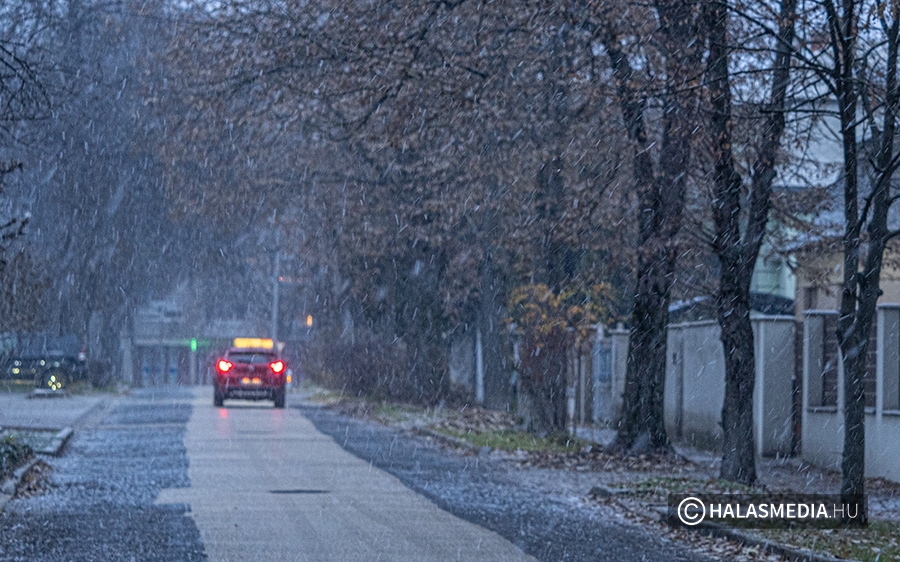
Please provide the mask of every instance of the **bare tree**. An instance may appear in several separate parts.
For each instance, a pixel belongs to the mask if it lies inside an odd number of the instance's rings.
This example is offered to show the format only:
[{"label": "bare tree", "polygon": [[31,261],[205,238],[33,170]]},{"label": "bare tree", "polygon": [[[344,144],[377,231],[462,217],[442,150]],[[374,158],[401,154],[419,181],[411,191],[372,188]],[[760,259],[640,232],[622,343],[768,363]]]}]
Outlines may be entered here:
[{"label": "bare tree", "polygon": [[[14,155],[21,143],[16,132],[23,123],[32,122],[46,117],[50,108],[43,57],[46,53],[43,32],[50,16],[40,0],[3,5],[0,9],[0,158],[0,194],[4,199],[0,216],[0,273],[3,283],[0,287],[7,319],[27,326],[35,317],[33,306],[17,306],[12,300],[19,293],[20,300],[34,304],[33,299],[22,298],[27,292],[24,282],[19,282],[25,270],[32,272],[31,262],[19,252],[10,257],[6,252],[15,241],[21,239],[30,218],[29,214],[18,209],[4,192],[5,185],[15,171],[22,171],[22,161]],[[14,271],[6,270],[12,261]]]},{"label": "bare tree", "polygon": [[[837,100],[843,147],[844,229],[842,241],[843,255],[843,278],[837,336],[841,351],[845,377],[844,441],[841,494],[849,501],[865,492],[865,404],[864,379],[869,338],[880,293],[880,280],[885,250],[889,241],[899,235],[900,231],[890,229],[888,213],[897,196],[893,185],[894,175],[900,162],[894,145],[900,100],[897,69],[900,40],[900,5],[896,2],[874,2],[874,10],[865,15],[865,2],[845,0],[839,5],[831,0],[824,0],[831,65],[816,67]],[[864,153],[860,145],[861,131],[868,126],[872,149],[869,173],[869,186],[864,190],[860,188],[859,174]]]},{"label": "bare tree", "polygon": [[[613,21],[628,21],[637,8],[631,7],[627,18],[617,11],[604,10],[598,13],[597,38],[604,46],[612,69],[618,100],[630,144],[634,188],[637,192],[638,206],[636,210],[638,224],[636,282],[632,312],[623,413],[616,444],[621,447],[637,449],[667,449],[669,442],[664,426],[663,405],[668,310],[678,250],[677,239],[683,220],[685,197],[692,154],[692,137],[704,45],[700,4],[680,1],[660,1],[640,16],[649,21],[647,31],[658,29],[657,43],[648,40],[649,36],[631,37],[616,31]],[[646,50],[637,55],[629,52],[621,46],[630,43],[650,47],[644,42],[654,44],[658,52],[660,84],[647,78],[632,59],[644,59]],[[659,140],[651,136],[654,100],[659,104]],[[655,145],[659,147],[657,160],[653,158]]]},{"label": "bare tree", "polygon": [[0,130],[5,136],[4,141],[11,142],[15,137],[15,126],[25,121],[47,118],[50,107],[50,96],[47,87],[49,64],[46,60],[47,55],[46,30],[53,17],[52,7],[48,6],[41,0],[8,3],[0,8]]},{"label": "bare tree", "polygon": [[[395,2],[374,7],[342,3],[315,8],[228,1],[222,10],[194,10],[171,54],[194,86],[185,104],[191,117],[171,129],[191,142],[173,142],[165,147],[178,188],[173,196],[199,202],[215,217],[224,217],[251,192],[265,195],[267,203],[289,201],[308,220],[297,249],[313,270],[329,269],[320,276],[334,325],[347,341],[364,332],[411,356],[437,357],[435,361],[411,360],[423,380],[441,381],[449,334],[467,325],[482,332],[485,354],[489,406],[509,407],[509,379],[503,365],[506,306],[512,286],[553,277],[558,286],[586,268],[575,262],[589,250],[614,244],[584,236],[595,231],[603,214],[602,195],[617,167],[605,165],[613,153],[611,135],[596,135],[604,125],[604,92],[591,86],[591,37],[567,24],[566,12],[549,2],[513,3]],[[228,138],[221,137],[221,122],[227,123]],[[195,170],[205,181],[190,180]]]},{"label": "bare tree", "polygon": [[717,314],[725,356],[725,396],[722,414],[724,439],[721,478],[750,485],[756,480],[755,443],[753,436],[753,395],[755,376],[753,333],[750,317],[750,288],[752,275],[766,231],[773,184],[785,126],[785,114],[791,63],[796,5],[795,0],[782,0],[771,70],[771,91],[761,112],[764,117],[762,140],[746,181],[735,165],[732,104],[732,81],[729,66],[729,51],[736,50],[729,34],[730,7],[728,2],[710,2],[706,9],[706,21],[709,32],[709,53],[707,59],[708,96],[711,109],[710,126],[710,143],[714,169],[712,207],[715,230],[712,245],[719,262],[719,284],[716,295]]}]

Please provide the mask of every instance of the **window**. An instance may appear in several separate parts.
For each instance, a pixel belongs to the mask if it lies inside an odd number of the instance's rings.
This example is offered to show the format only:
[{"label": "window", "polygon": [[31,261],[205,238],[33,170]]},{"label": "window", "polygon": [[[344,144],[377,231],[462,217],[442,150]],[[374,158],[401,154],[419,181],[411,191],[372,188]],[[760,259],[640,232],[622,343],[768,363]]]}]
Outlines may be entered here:
[{"label": "window", "polygon": [[235,363],[262,365],[266,365],[275,359],[275,355],[273,354],[254,352],[233,352],[228,355],[229,360]]}]

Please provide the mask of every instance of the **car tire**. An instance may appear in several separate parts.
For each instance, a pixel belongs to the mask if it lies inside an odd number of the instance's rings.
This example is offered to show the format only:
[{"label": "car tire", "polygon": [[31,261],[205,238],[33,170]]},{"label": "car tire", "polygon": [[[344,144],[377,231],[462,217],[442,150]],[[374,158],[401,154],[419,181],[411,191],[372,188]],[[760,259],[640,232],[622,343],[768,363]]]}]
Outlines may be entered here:
[{"label": "car tire", "polygon": [[223,407],[224,401],[224,397],[222,392],[217,388],[214,391],[214,407]]},{"label": "car tire", "polygon": [[274,408],[285,408],[285,389],[280,390],[275,392],[274,399]]}]

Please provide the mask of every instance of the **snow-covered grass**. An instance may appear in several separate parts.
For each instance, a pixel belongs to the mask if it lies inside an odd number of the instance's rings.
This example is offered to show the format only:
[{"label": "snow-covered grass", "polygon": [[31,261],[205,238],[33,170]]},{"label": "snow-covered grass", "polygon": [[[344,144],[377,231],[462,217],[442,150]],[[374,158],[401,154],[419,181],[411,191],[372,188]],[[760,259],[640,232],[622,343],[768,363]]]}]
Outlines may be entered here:
[{"label": "snow-covered grass", "polygon": [[4,380],[0,382],[0,392],[19,392],[23,393],[32,391],[35,386],[32,381]]},{"label": "snow-covered grass", "polygon": [[33,450],[39,451],[46,448],[52,443],[58,432],[54,430],[26,429],[5,429],[0,434],[0,438],[11,438]]},{"label": "snow-covered grass", "polygon": [[877,521],[869,524],[868,528],[834,529],[830,530],[814,529],[772,529],[753,531],[756,534],[780,543],[807,549],[817,552],[830,554],[835,557],[856,560],[863,562],[879,562],[900,559],[900,524],[888,521]]},{"label": "snow-covered grass", "polygon": [[463,431],[441,428],[434,429],[444,434],[464,440],[478,447],[486,447],[503,451],[552,452],[568,453],[581,451],[588,444],[578,439],[565,437],[542,437],[535,434],[522,431],[503,429],[490,429],[479,431]]}]

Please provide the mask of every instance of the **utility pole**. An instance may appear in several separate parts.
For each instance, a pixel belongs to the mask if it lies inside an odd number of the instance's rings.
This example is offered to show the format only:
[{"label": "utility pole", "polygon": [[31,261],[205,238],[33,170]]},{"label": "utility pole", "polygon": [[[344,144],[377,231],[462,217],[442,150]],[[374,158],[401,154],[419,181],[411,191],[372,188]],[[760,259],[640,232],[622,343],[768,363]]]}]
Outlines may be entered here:
[{"label": "utility pole", "polygon": [[275,226],[275,249],[274,264],[273,287],[273,301],[272,316],[271,337],[273,345],[277,346],[278,338],[278,324],[279,302],[279,288],[280,266],[280,232],[277,221],[277,211],[273,217],[273,221]]}]

